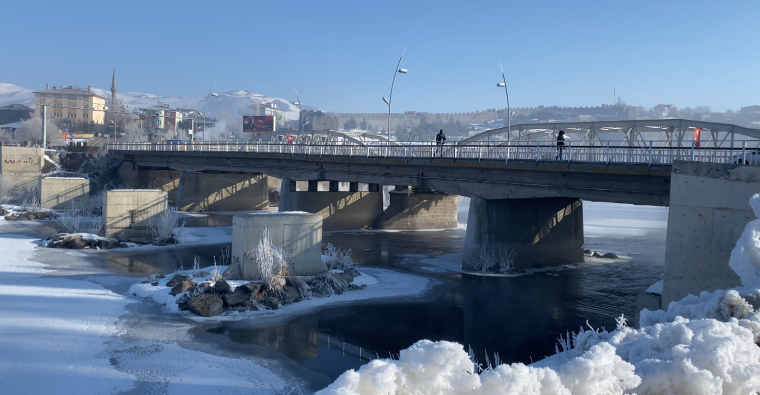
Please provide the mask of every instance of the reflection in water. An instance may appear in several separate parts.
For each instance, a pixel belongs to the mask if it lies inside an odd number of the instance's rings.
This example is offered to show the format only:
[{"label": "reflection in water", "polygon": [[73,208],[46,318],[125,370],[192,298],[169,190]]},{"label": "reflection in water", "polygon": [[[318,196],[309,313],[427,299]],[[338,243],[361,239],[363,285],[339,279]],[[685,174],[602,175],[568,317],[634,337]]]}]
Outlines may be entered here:
[{"label": "reflection in water", "polygon": [[[229,324],[220,324],[214,331],[239,343],[254,344],[278,351],[307,368],[335,379],[347,369],[355,369],[366,363],[368,356],[384,358],[398,353],[421,339],[454,341],[472,347],[480,361],[485,361],[484,354],[498,353],[503,361],[530,363],[552,354],[559,335],[585,326],[615,328],[614,318],[622,313],[629,317],[633,316],[636,294],[657,280],[662,270],[662,236],[646,237],[627,236],[614,250],[625,253],[630,246],[643,246],[644,250],[632,261],[511,278],[424,272],[444,282],[438,294],[428,301],[416,298],[355,304],[329,308],[294,320],[276,328],[263,329],[246,327],[245,321]],[[329,242],[345,249],[351,248],[355,259],[362,264],[391,267],[420,272],[420,259],[443,254],[462,252],[465,230],[458,229],[435,232],[331,232],[324,235],[324,247]]]},{"label": "reflection in water", "polygon": [[221,256],[222,250],[231,248],[231,244],[219,244],[196,247],[179,247],[168,249],[155,249],[150,252],[126,256],[122,255],[112,256],[106,259],[106,266],[118,274],[140,274],[149,275],[153,273],[159,273],[166,274],[181,269],[187,270],[193,267],[196,258],[201,268],[213,266],[215,261],[218,265],[222,263]]}]

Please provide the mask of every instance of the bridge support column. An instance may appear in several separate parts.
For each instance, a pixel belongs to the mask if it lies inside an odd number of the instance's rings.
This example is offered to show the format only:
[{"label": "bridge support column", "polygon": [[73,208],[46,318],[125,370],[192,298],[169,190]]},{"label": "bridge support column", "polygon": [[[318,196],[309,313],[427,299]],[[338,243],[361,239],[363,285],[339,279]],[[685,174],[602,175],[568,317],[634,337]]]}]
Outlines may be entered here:
[{"label": "bridge support column", "polygon": [[212,173],[195,173],[181,172],[178,186],[177,209],[184,211],[234,211],[265,210],[269,208],[267,176],[260,174]]},{"label": "bridge support column", "polygon": [[458,226],[457,215],[458,196],[441,193],[427,189],[416,188],[410,193],[408,187],[402,189],[396,186],[395,190],[389,192],[390,201],[388,207],[375,225],[376,228],[385,229],[439,229],[454,228]]},{"label": "bridge support column", "polygon": [[167,193],[169,201],[176,201],[178,192],[180,176],[180,172],[175,170],[167,169],[159,169],[141,168],[137,167],[131,162],[123,162],[117,171],[120,182],[130,189],[158,189]]},{"label": "bridge support column", "polygon": [[572,198],[547,198],[488,200],[472,197],[470,204],[464,251],[463,269],[472,269],[472,263],[478,252],[485,248],[496,249],[503,247],[515,248],[516,253],[514,263],[516,269],[543,267],[580,262],[584,260],[583,213],[581,200]]},{"label": "bridge support column", "polygon": [[748,202],[753,194],[760,192],[760,168],[753,166],[688,162],[674,162],[672,170],[665,258],[665,271],[661,306],[666,309],[670,302],[679,300],[690,294],[698,295],[703,291],[711,292],[717,289],[726,289],[741,285],[738,276],[728,265],[731,253],[748,222],[756,218]]},{"label": "bridge support column", "polygon": [[349,229],[358,229],[371,227],[383,211],[383,199],[382,194],[377,186],[375,192],[359,192],[358,183],[350,183],[350,191],[338,191],[339,183],[331,181],[329,191],[317,191],[318,181],[309,181],[308,191],[298,191],[296,181],[283,179],[281,186],[279,212],[294,211],[302,211],[320,215],[323,219],[323,226],[324,230]]}]

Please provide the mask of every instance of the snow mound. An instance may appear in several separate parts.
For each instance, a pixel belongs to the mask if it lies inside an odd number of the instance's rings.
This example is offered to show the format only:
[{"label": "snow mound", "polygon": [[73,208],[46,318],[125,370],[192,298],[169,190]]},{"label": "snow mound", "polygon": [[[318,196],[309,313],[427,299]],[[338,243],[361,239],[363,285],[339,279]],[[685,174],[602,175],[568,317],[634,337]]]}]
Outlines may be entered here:
[{"label": "snow mound", "polygon": [[475,374],[475,366],[461,345],[447,341],[433,342],[423,339],[400,353],[398,360],[375,360],[361,367],[358,372],[350,369],[327,388],[317,393],[322,395],[385,394],[401,395],[406,394],[487,394],[491,395],[504,394],[562,394],[623,394],[625,390],[635,388],[640,381],[633,372],[634,368],[615,354],[615,349],[609,344],[598,344],[558,370],[542,367],[532,367],[521,364],[502,365],[486,370],[481,375]]},{"label": "snow mound", "polygon": [[664,280],[659,280],[648,288],[645,292],[648,293],[661,295],[662,293],[663,286],[664,282]]},{"label": "snow mound", "polygon": [[[750,285],[760,284],[760,219],[756,219],[747,224],[744,231],[731,254],[729,265],[739,276],[743,285],[747,286]],[[757,218],[760,218],[760,194],[754,194],[750,200],[750,204]]]}]

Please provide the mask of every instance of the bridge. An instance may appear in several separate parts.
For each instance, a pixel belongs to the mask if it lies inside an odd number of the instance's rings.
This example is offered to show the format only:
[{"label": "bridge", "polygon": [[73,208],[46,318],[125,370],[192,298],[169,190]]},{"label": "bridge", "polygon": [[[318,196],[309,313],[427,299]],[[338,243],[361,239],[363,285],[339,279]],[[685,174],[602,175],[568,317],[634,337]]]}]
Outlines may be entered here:
[{"label": "bridge", "polygon": [[[241,190],[254,182],[250,177],[265,175],[282,179],[280,210],[300,210],[322,214],[325,228],[373,227],[378,228],[450,227],[456,225],[456,196],[471,196],[463,265],[468,266],[483,249],[497,250],[505,245],[518,245],[517,265],[519,269],[583,261],[582,200],[651,205],[670,207],[666,261],[665,301],[703,290],[735,285],[737,279],[726,263],[731,250],[718,240],[735,240],[753,215],[747,203],[749,196],[760,191],[760,153],[760,131],[737,126],[674,120],[595,123],[514,125],[512,134],[496,129],[455,144],[436,146],[429,143],[402,142],[374,144],[343,139],[316,144],[285,144],[266,142],[193,144],[184,146],[146,143],[116,143],[108,146],[124,173],[175,172],[178,208],[186,195],[212,196],[221,189]],[[547,135],[558,129],[583,136],[559,148]],[[396,186],[390,194],[390,206],[383,211],[381,185]],[[234,183],[219,183],[225,176],[238,177]],[[622,140],[603,140],[614,133],[622,134]],[[698,128],[704,139],[694,140],[694,128]],[[299,181],[305,181],[307,188],[299,190]],[[664,135],[663,141],[645,139]],[[320,181],[329,184],[320,191]]]}]

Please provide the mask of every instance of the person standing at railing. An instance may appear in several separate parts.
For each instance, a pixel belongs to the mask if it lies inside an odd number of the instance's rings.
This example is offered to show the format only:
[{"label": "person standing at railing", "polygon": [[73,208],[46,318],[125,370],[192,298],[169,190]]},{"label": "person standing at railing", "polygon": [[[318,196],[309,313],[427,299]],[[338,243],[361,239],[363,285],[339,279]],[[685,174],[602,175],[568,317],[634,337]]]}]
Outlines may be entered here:
[{"label": "person standing at railing", "polygon": [[443,151],[443,146],[447,137],[444,134],[442,128],[436,136],[436,143],[437,147],[438,155],[442,157]]},{"label": "person standing at railing", "polygon": [[555,157],[555,159],[562,160],[563,154],[563,148],[565,145],[565,132],[561,129],[557,135],[556,142],[558,153],[557,157]]}]

